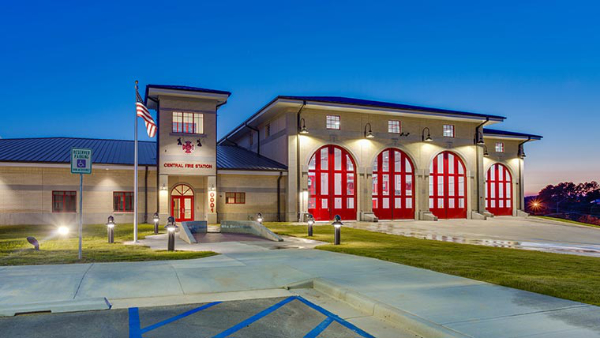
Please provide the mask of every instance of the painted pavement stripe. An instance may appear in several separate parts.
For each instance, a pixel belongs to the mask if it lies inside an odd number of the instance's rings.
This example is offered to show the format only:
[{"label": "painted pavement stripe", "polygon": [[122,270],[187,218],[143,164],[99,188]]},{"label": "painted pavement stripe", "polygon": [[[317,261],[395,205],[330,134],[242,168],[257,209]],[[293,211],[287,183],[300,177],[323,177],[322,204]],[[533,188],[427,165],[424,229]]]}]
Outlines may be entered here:
[{"label": "painted pavement stripe", "polygon": [[280,308],[293,300],[297,299],[297,297],[293,296],[283,300],[276,304],[243,321],[228,329],[214,336],[213,338],[219,338],[226,337],[244,328],[257,321]]},{"label": "painted pavement stripe", "polygon": [[132,338],[141,338],[142,336],[140,325],[139,311],[137,307],[133,307],[135,308],[129,308],[128,313],[129,311],[129,337]]},{"label": "painted pavement stripe", "polygon": [[328,317],[318,325],[312,330],[303,337],[305,338],[315,338],[319,336],[334,320],[330,317]]},{"label": "painted pavement stripe", "polygon": [[319,306],[315,304],[310,302],[303,298],[298,296],[297,299],[305,304],[310,307],[318,311],[342,325],[358,334],[363,337],[376,338],[352,324],[346,321],[340,317]]},{"label": "painted pavement stripe", "polygon": [[[165,320],[147,327],[140,330],[142,334],[150,331],[173,322],[198,312],[216,305],[222,303],[220,302],[213,302],[204,305],[200,307],[190,310],[181,314]],[[139,315],[138,317],[138,327],[139,325]]]}]

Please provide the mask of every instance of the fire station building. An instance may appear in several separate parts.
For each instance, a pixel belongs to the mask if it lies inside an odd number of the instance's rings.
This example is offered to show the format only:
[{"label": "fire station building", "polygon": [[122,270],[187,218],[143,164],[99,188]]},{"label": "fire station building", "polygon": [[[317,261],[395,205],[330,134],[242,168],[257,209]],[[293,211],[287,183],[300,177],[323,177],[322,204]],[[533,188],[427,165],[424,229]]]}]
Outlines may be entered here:
[{"label": "fire station building", "polygon": [[[260,211],[266,221],[299,221],[311,214],[318,220],[329,221],[339,214],[344,221],[361,220],[365,221],[410,219],[429,220],[452,218],[484,218],[496,215],[518,216],[524,207],[523,184],[524,144],[542,137],[487,128],[506,119],[500,116],[339,97],[278,96],[221,139],[216,136],[217,111],[229,98],[230,92],[182,86],[148,85],[145,92],[146,107],[155,110],[158,129],[156,142],[139,142],[139,220],[150,220],[156,211],[163,219],[172,214],[177,221],[204,220],[214,224],[223,220],[252,220]],[[57,224],[74,221],[77,213],[78,176],[70,173],[70,148],[78,147],[92,149],[93,173],[84,177],[83,205],[85,223],[103,223],[110,214],[119,222],[133,222],[133,141],[58,137],[52,138],[0,139],[0,224]]]}]

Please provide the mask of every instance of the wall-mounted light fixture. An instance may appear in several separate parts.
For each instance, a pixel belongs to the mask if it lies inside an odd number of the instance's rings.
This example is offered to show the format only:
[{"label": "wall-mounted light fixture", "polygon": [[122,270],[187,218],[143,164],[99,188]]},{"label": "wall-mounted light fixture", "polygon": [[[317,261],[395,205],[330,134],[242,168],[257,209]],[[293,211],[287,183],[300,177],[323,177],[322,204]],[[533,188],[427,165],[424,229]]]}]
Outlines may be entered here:
[{"label": "wall-mounted light fixture", "polygon": [[[422,131],[422,141],[427,142],[432,142],[433,140],[430,135],[430,131],[429,127],[425,127]],[[425,138],[425,130],[427,130],[427,135]]]},{"label": "wall-mounted light fixture", "polygon": [[167,189],[166,185],[164,182],[160,188],[161,191],[166,191]]},{"label": "wall-mounted light fixture", "polygon": [[488,157],[489,155],[489,153],[486,145],[485,144],[483,145],[484,151],[483,156]]},{"label": "wall-mounted light fixture", "polygon": [[370,139],[374,138],[374,136],[371,129],[371,125],[372,124],[368,123],[365,125],[364,132],[364,137],[368,139]]},{"label": "wall-mounted light fixture", "polygon": [[182,141],[181,138],[178,138],[177,141],[177,145],[182,145]]},{"label": "wall-mounted light fixture", "polygon": [[481,130],[478,130],[476,133],[476,144],[479,145],[485,145],[483,134]]},{"label": "wall-mounted light fixture", "polygon": [[398,135],[401,137],[407,137],[411,134],[408,132],[403,132]]},{"label": "wall-mounted light fixture", "polygon": [[199,139],[197,139],[197,145],[198,147],[202,147],[201,140]]},{"label": "wall-mounted light fixture", "polygon": [[300,121],[301,123],[301,127],[299,133],[303,135],[309,134],[309,133],[305,125],[305,119],[303,118],[302,117]]},{"label": "wall-mounted light fixture", "polygon": [[526,157],[526,153],[525,155],[523,144],[520,144],[518,150],[518,157],[522,159],[524,159]]}]

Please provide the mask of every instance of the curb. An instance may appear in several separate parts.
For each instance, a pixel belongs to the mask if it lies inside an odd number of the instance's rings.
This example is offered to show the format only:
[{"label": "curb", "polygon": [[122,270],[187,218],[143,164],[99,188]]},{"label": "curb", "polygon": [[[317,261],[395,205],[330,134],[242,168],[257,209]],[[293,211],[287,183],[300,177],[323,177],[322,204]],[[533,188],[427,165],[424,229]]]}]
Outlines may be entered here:
[{"label": "curb", "polygon": [[0,316],[14,316],[18,314],[22,314],[40,312],[63,313],[66,312],[93,311],[100,310],[109,310],[112,306],[106,298],[100,297],[102,298],[90,298],[78,300],[57,301],[34,303],[14,304],[0,307]]},{"label": "curb", "polygon": [[313,281],[313,285],[314,289],[331,297],[347,303],[362,312],[377,318],[392,322],[424,337],[453,337],[460,338],[471,337],[458,332],[410,313],[373,299],[351,290],[347,289],[329,281],[320,278]]}]

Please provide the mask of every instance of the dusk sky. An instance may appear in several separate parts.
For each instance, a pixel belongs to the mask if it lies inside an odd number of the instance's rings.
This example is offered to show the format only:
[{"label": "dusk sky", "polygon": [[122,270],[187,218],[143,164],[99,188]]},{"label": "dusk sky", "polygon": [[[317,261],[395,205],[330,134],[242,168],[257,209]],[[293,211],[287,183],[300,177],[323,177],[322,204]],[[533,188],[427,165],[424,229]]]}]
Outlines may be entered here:
[{"label": "dusk sky", "polygon": [[[220,110],[218,132],[221,137],[277,95],[316,95],[345,96],[501,115],[508,119],[494,128],[544,135],[544,140],[526,144],[526,194],[535,193],[546,185],[566,181],[600,181],[600,3],[592,1],[389,1],[322,1],[264,2],[260,1],[118,2],[19,2],[5,3],[0,14],[0,90],[3,109],[0,136],[6,138],[58,136],[133,139],[134,80],[138,79],[142,89],[147,84],[175,84],[232,91],[229,102]],[[141,139],[148,139],[141,127]]]}]

